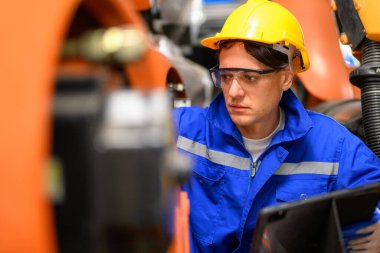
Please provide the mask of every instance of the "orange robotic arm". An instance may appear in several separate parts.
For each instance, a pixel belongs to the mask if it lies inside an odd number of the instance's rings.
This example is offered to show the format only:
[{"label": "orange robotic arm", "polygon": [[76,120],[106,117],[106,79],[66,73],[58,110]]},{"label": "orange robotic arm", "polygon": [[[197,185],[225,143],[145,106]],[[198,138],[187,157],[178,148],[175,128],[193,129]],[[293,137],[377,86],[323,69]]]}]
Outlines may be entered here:
[{"label": "orange robotic arm", "polygon": [[304,73],[300,73],[299,77],[307,90],[312,95],[323,101],[352,98],[355,96],[354,88],[351,84],[348,77],[349,71],[345,65],[339,45],[339,37],[330,4],[327,0],[321,1],[308,1],[286,0],[274,0],[290,10],[300,22],[304,32],[306,48],[309,54],[310,62],[310,69]]}]

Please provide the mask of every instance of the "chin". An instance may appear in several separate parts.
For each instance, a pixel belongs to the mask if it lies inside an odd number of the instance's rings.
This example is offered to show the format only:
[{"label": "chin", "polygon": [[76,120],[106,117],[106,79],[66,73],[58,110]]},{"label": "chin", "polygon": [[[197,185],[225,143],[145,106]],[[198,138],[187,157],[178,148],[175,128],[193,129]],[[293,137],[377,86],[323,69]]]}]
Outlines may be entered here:
[{"label": "chin", "polygon": [[251,119],[247,119],[242,117],[231,117],[231,118],[235,125],[243,127],[246,127],[253,124],[252,120]]}]

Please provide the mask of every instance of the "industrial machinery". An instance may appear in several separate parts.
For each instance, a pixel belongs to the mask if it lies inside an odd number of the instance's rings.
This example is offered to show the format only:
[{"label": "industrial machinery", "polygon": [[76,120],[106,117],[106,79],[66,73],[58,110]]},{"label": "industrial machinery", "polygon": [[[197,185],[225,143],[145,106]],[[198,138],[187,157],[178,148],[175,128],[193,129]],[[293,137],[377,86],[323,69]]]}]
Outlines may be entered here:
[{"label": "industrial machinery", "polygon": [[376,15],[380,12],[380,7],[377,1],[354,1],[347,3],[343,1],[336,1],[336,10],[340,26],[341,38],[342,42],[350,45],[354,51],[360,52],[361,66],[350,73],[350,80],[353,84],[361,89],[361,98],[365,138],[368,146],[374,151],[377,156],[380,156],[380,137],[379,130],[380,100],[379,96],[380,86],[380,30],[375,19]]},{"label": "industrial machinery", "polygon": [[[193,104],[206,105],[211,98],[211,82],[204,67],[185,58],[180,51],[185,52],[193,59],[203,60],[204,51],[198,52],[194,41],[205,33],[201,26],[202,14],[191,29],[186,22],[174,25],[169,6],[162,18],[166,19],[160,26],[169,38],[155,33],[160,1],[136,0],[68,0],[64,1],[37,0],[23,2],[9,1],[0,8],[0,28],[2,32],[0,51],[1,66],[0,85],[1,121],[0,176],[0,252],[20,253],[87,252],[189,252],[187,220],[189,205],[186,194],[180,192],[178,185],[186,178],[188,163],[173,150],[170,109],[174,106]],[[295,90],[306,107],[320,111],[334,117],[365,141],[379,157],[379,103],[378,99],[380,34],[374,20],[380,7],[375,0],[327,0],[315,1],[275,0],[291,10],[299,20],[303,28],[311,62],[310,70],[298,76]],[[340,36],[342,43],[349,44],[361,63],[359,68],[348,67],[344,62],[338,40]],[[212,21],[207,28],[209,32],[216,23]],[[198,9],[200,1],[193,1]],[[206,15],[213,8],[205,8]],[[211,67],[209,62],[203,66]]]},{"label": "industrial machinery", "polygon": [[[2,6],[0,27],[4,35],[0,50],[3,68],[1,72],[1,137],[2,143],[0,165],[2,172],[0,191],[0,222],[2,229],[0,243],[0,252],[34,252],[38,253],[67,252],[189,252],[187,222],[189,205],[186,194],[180,192],[179,185],[186,177],[189,165],[187,160],[177,154],[172,139],[174,134],[171,125],[170,112],[174,105],[187,105],[193,96],[197,104],[202,104],[210,93],[211,81],[203,78],[207,70],[181,58],[180,54],[163,54],[149,27],[149,13],[155,1],[76,0],[62,1],[38,0],[21,6],[15,2],[10,2]],[[188,85],[200,78],[201,82],[193,83],[191,92],[187,90]],[[195,78],[188,78],[193,71]]]},{"label": "industrial machinery", "polygon": [[[336,119],[344,125],[352,132],[366,142],[369,147],[379,156],[378,108],[378,97],[377,93],[378,85],[378,61],[379,49],[378,45],[380,32],[374,18],[380,10],[377,1],[365,0],[339,1],[341,0],[318,1],[275,0],[293,12],[300,22],[304,30],[305,41],[311,60],[311,66],[308,71],[299,75],[295,86],[301,99],[306,107],[326,114]],[[349,45],[354,54],[360,62],[360,67],[354,66],[348,66],[345,62],[339,45],[339,41],[343,44]]]}]

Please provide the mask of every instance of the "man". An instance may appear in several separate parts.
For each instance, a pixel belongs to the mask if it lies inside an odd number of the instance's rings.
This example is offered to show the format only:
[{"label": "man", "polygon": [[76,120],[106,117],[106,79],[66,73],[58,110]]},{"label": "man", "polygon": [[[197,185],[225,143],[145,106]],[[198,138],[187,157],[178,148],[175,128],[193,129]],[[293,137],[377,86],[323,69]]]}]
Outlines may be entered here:
[{"label": "man", "polygon": [[[190,210],[191,242],[192,252],[249,252],[250,245],[258,213],[263,207],[310,197],[339,189],[380,181],[380,160],[356,137],[332,119],[322,115],[305,110],[290,88],[295,74],[307,70],[310,65],[304,43],[302,31],[298,22],[290,12],[278,4],[264,0],[250,0],[233,12],[226,21],[220,33],[201,42],[204,46],[217,50],[219,65],[210,70],[214,82],[222,91],[212,102],[208,108],[191,107],[178,109],[174,114],[178,133],[177,148],[190,156],[193,160],[193,173],[184,188],[188,193],[190,201]],[[380,252],[380,222],[366,228],[365,232],[375,232],[359,241],[352,249],[364,248],[369,252]]]}]

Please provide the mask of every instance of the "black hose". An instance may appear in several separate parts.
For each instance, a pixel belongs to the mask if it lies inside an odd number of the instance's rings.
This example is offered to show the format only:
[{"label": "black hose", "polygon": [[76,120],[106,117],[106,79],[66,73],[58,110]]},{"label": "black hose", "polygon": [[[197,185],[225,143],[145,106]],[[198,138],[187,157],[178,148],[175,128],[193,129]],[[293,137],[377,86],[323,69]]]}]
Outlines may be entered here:
[{"label": "black hose", "polygon": [[378,67],[380,63],[380,43],[369,40],[365,40],[363,43],[362,48],[362,65],[377,64]]},{"label": "black hose", "polygon": [[357,69],[351,72],[350,77],[350,81],[361,89],[362,110],[366,143],[371,150],[380,158],[380,43],[365,39],[362,45],[362,65]]}]

